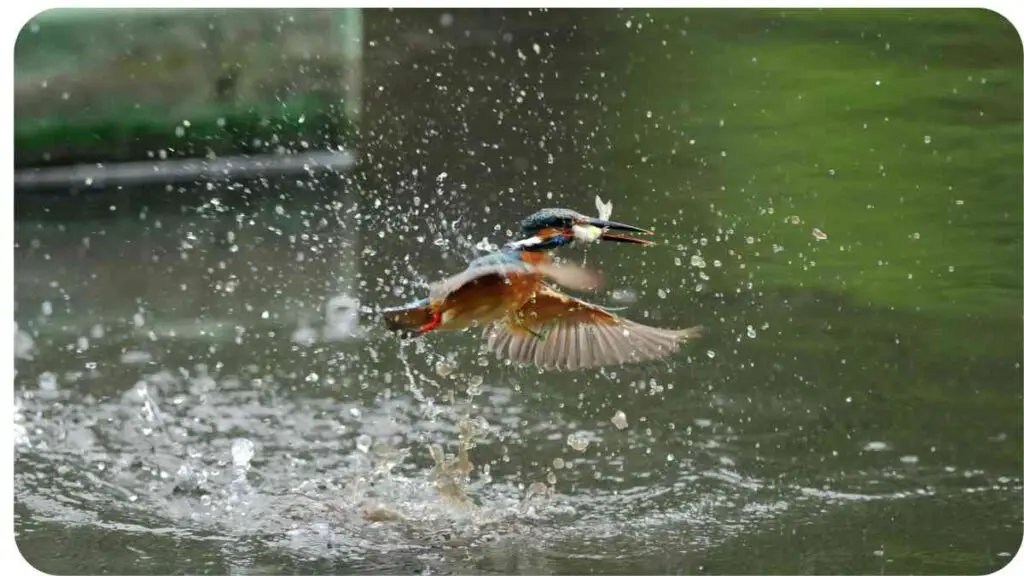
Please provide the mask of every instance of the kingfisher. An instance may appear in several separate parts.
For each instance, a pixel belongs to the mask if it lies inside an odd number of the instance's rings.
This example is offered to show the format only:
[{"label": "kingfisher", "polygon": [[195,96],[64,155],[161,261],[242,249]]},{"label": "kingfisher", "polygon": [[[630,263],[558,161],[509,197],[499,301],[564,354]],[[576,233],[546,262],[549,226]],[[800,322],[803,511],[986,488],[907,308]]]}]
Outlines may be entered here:
[{"label": "kingfisher", "polygon": [[559,291],[553,284],[572,290],[594,292],[602,286],[603,278],[600,272],[571,262],[556,263],[551,254],[556,248],[585,245],[601,241],[647,246],[655,244],[642,236],[654,235],[651,231],[603,218],[591,217],[565,208],[547,208],[534,213],[521,222],[518,238],[508,243],[498,251],[478,257],[459,273],[431,284],[426,297],[405,305],[383,309],[381,313],[385,327],[405,338],[416,338],[435,330],[454,331],[482,328],[487,349],[498,358],[520,365],[530,365],[549,370],[578,370],[664,358],[678,350],[682,343],[702,336],[701,325],[679,330],[644,325],[617,315],[614,309],[587,302]]}]

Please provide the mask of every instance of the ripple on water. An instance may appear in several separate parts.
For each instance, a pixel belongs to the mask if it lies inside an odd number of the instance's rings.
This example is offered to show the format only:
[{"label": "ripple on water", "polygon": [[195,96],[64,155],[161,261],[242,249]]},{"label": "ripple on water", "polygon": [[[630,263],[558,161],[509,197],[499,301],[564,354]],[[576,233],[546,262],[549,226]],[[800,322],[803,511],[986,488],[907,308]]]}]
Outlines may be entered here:
[{"label": "ripple on water", "polygon": [[[15,395],[16,498],[35,515],[64,523],[97,525],[112,530],[201,538],[252,535],[266,546],[304,557],[361,557],[368,553],[444,554],[439,563],[463,562],[483,550],[493,562],[512,546],[543,553],[530,555],[532,571],[545,572],[544,557],[612,559],[626,550],[655,553],[673,541],[680,551],[699,550],[786,517],[820,514],[824,508],[861,500],[919,497],[931,494],[950,473],[918,464],[911,469],[894,455],[892,465],[860,480],[843,479],[805,486],[752,476],[716,457],[666,459],[664,469],[643,471],[628,466],[628,454],[655,450],[659,441],[637,426],[620,428],[609,419],[568,423],[557,409],[525,421],[509,387],[482,386],[473,409],[438,402],[427,419],[421,404],[405,396],[377,400],[372,406],[328,398],[291,398],[272,386],[217,375],[202,365],[190,371],[157,370],[146,374],[121,394],[95,400],[81,389],[52,385],[50,374],[38,381],[38,389],[20,391]],[[537,477],[529,466],[515,472],[515,459],[553,451],[547,462],[559,462]],[[983,472],[969,477],[954,474],[978,490],[987,486]],[[718,435],[715,446],[696,447],[697,452],[724,450],[731,439]],[[915,487],[927,473],[937,474],[928,491]],[[1020,481],[1007,478],[1007,490]]]}]

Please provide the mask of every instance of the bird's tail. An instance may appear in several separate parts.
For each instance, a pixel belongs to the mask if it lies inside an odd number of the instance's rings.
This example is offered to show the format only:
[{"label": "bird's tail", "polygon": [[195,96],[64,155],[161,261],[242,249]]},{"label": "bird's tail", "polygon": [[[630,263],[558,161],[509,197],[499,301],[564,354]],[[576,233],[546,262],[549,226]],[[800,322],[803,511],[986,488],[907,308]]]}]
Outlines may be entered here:
[{"label": "bird's tail", "polygon": [[421,328],[429,324],[433,319],[433,311],[428,299],[424,299],[404,305],[383,309],[381,315],[385,327],[392,332],[414,333]]}]

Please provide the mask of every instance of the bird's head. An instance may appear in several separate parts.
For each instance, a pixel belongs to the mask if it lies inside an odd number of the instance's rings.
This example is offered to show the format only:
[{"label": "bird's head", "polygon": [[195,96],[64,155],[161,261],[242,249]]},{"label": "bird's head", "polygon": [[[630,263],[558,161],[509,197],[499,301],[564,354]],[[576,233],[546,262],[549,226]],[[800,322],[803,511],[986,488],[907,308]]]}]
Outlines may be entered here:
[{"label": "bird's head", "polygon": [[630,225],[608,220],[590,217],[569,209],[549,208],[538,211],[521,222],[519,238],[509,243],[506,247],[514,250],[537,251],[549,251],[563,246],[587,244],[599,241],[609,241],[640,245],[653,245],[652,241],[626,234],[651,235],[653,232]]}]

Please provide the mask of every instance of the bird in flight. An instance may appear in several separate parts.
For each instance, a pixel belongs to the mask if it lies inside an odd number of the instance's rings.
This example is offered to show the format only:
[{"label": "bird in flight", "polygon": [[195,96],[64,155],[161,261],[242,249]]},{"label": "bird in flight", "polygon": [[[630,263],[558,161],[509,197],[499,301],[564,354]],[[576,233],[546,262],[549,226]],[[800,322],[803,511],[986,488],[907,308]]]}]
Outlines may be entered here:
[{"label": "bird in flight", "polygon": [[646,246],[654,243],[642,237],[652,235],[650,231],[606,219],[610,206],[597,202],[603,217],[589,217],[573,210],[554,208],[540,210],[522,221],[518,239],[508,243],[501,250],[475,259],[461,272],[431,285],[426,297],[410,303],[381,311],[385,327],[407,338],[420,337],[435,330],[450,331],[482,328],[487,349],[497,357],[521,365],[532,365],[545,369],[577,370],[665,358],[678,350],[683,343],[702,336],[702,327],[696,326],[679,330],[648,326],[617,315],[613,309],[590,303],[559,291],[554,285],[573,290],[594,292],[601,287],[603,279],[599,272],[573,263],[556,263],[550,254],[557,248],[603,241]]}]

